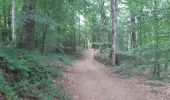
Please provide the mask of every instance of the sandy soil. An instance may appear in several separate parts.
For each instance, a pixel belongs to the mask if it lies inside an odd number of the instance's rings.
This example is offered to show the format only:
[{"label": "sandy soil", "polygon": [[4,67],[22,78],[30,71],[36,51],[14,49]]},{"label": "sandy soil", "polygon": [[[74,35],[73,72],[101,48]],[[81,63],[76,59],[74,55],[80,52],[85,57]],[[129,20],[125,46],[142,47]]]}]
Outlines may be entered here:
[{"label": "sandy soil", "polygon": [[149,92],[144,88],[140,85],[133,82],[128,79],[121,79],[114,74],[109,71],[104,65],[98,63],[93,60],[93,50],[87,50],[84,59],[77,60],[72,68],[68,69],[67,73],[64,74],[64,83],[69,94],[72,98],[72,100],[170,100],[170,99],[166,99],[162,97],[155,93],[151,93]]}]

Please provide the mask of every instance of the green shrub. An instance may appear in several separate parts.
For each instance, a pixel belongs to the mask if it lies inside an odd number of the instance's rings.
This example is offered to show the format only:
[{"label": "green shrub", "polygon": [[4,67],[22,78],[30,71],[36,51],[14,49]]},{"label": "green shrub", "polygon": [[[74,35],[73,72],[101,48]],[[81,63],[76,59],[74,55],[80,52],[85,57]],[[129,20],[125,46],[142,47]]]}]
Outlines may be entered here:
[{"label": "green shrub", "polygon": [[[53,82],[53,77],[60,77],[60,76],[62,72],[61,67],[51,65],[50,63],[53,63],[52,60],[48,59],[50,57],[38,55],[39,54],[24,50],[20,49],[16,49],[0,45],[0,84],[0,93],[3,93],[6,97],[7,99],[12,100],[12,99],[16,100],[20,98],[24,99],[25,100],[33,99],[33,98],[37,100],[51,100],[55,97],[60,99],[67,100],[68,98],[65,94],[61,89],[60,86]],[[62,61],[68,64],[71,64],[71,59],[69,62],[70,57],[69,59],[65,54],[64,56],[61,55],[56,57],[59,58],[63,59]],[[57,60],[55,57],[53,61]]]},{"label": "green shrub", "polygon": [[154,82],[144,82],[143,84],[152,86],[161,87],[165,86],[165,84],[164,83],[157,81],[159,82],[155,81],[152,81]]},{"label": "green shrub", "polygon": [[150,90],[150,92],[160,92],[161,90],[161,88],[159,87],[152,87]]},{"label": "green shrub", "polygon": [[4,93],[7,98],[11,97],[15,95],[15,93],[12,88],[13,87],[10,87],[4,79],[1,71],[0,74],[0,92]]},{"label": "green shrub", "polygon": [[73,56],[69,56],[64,54],[60,54],[57,56],[59,60],[60,60],[66,64],[68,65],[72,65],[74,61],[75,58]]}]

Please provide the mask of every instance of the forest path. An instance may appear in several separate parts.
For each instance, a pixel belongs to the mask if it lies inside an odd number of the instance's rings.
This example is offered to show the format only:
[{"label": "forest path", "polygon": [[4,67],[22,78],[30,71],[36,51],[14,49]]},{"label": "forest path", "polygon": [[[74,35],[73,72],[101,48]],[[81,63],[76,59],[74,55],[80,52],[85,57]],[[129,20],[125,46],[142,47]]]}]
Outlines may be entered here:
[{"label": "forest path", "polygon": [[68,70],[66,74],[64,75],[65,79],[65,84],[67,88],[66,88],[73,100],[166,100],[160,98],[154,94],[150,93],[145,90],[140,86],[139,85],[132,82],[127,79],[121,79],[114,74],[108,71],[110,70],[106,69],[104,65],[98,63],[93,60],[93,50],[91,49],[86,51],[86,56],[82,59],[76,61],[73,68],[69,69]]}]

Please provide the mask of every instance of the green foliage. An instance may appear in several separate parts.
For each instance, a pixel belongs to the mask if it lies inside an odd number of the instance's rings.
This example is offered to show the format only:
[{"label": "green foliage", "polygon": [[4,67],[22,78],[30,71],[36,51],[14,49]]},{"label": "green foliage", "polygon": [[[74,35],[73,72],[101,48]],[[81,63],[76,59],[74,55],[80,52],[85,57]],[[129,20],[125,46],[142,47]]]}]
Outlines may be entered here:
[{"label": "green foliage", "polygon": [[[35,0],[29,0],[30,2],[25,2],[26,0],[16,0],[16,4],[15,35],[17,40],[16,43],[17,47],[24,48],[24,46],[31,47],[26,49],[39,49],[45,55],[48,51],[61,53],[66,52],[77,53],[78,49],[88,47],[87,45],[92,44],[92,47],[100,49],[105,55],[110,55],[112,45],[112,20],[110,16],[111,10],[110,0],[37,0],[31,4],[31,2]],[[152,79],[160,79],[169,83],[170,75],[170,69],[169,65],[170,57],[170,46],[169,48],[170,40],[169,41],[170,33],[170,21],[168,16],[170,16],[170,4],[169,0],[120,0],[119,3],[117,34],[117,41],[118,59],[120,62],[120,66],[115,67],[116,72],[122,75],[127,75],[127,77],[141,75],[145,75]],[[11,19],[11,0],[0,0],[0,43],[4,43],[5,45],[0,45],[0,80],[3,84],[0,88],[3,93],[7,96],[16,96],[15,98],[23,96],[32,98],[34,97],[42,99],[47,97],[50,98],[54,96],[53,92],[60,91],[58,87],[54,85],[51,81],[53,77],[60,77],[62,70],[62,65],[55,61],[56,59],[68,65],[72,65],[75,58],[66,54],[60,54],[56,55],[52,54],[47,56],[40,56],[39,54],[21,49],[15,49],[10,47],[13,42],[12,38]],[[30,9],[23,9],[28,7],[30,5]],[[50,94],[48,89],[52,89]],[[63,95],[62,93],[57,95]],[[109,61],[110,63],[110,59],[108,56]]]},{"label": "green foliage", "polygon": [[139,61],[137,61],[135,69],[139,69],[139,73],[142,73],[148,70],[150,71],[148,77],[156,79],[163,79],[164,81],[164,77],[169,77],[169,56],[170,58],[169,52],[170,50],[168,44],[169,46],[169,37],[169,20],[167,19],[167,15],[169,15],[169,10],[167,13],[167,9],[169,9],[169,1],[153,0],[147,1],[149,0],[144,0],[140,1],[136,0],[125,0],[120,3],[123,7],[120,7],[120,14],[119,12],[120,20],[118,21],[119,25],[118,32],[119,32],[118,37],[118,45],[119,50],[127,52],[129,54],[133,54],[140,58]]},{"label": "green foliage", "polygon": [[74,61],[75,57],[70,55],[70,56],[62,54],[59,54],[58,56],[57,54],[57,58],[63,62],[68,65],[72,65]]},{"label": "green foliage", "polygon": [[159,87],[153,87],[149,90],[152,92],[161,92],[161,88]]},{"label": "green foliage", "polygon": [[157,81],[152,81],[154,82],[144,82],[143,84],[152,86],[161,87],[165,86],[165,84],[161,82]]},{"label": "green foliage", "polygon": [[[61,87],[58,84],[53,82],[53,78],[60,77],[62,71],[60,67],[50,65],[50,63],[54,63],[52,61],[48,61],[48,57],[39,55],[39,54],[28,51],[1,46],[1,51],[2,51],[0,56],[1,58],[0,69],[1,73],[0,74],[0,92],[6,94],[4,95],[8,98],[26,98],[24,99],[35,98],[41,100],[51,100],[55,97],[65,100],[69,99],[68,98],[63,91],[62,93]],[[13,68],[9,67],[10,66],[12,66],[12,67]],[[14,66],[11,65],[16,65]]]},{"label": "green foliage", "polygon": [[0,55],[1,61],[6,64],[8,65],[6,66],[2,66],[4,67],[8,67],[8,69],[14,71],[18,71],[22,73],[23,74],[28,74],[29,70],[30,72],[29,68],[28,68],[24,65],[26,62],[23,58],[22,60],[22,55],[19,54],[19,52],[23,52],[22,51],[18,49],[14,50],[13,48],[2,46],[4,45],[0,45],[0,52],[1,50]]},{"label": "green foliage", "polygon": [[[15,94],[15,92],[13,90],[4,79],[3,76],[2,72],[0,72],[0,84],[1,82],[0,87],[0,92],[4,93],[7,98],[10,97],[14,96]],[[1,70],[0,69],[0,71],[1,71]]]},{"label": "green foliage", "polygon": [[109,42],[94,42],[93,45],[102,46],[107,45],[111,45],[111,43]]}]

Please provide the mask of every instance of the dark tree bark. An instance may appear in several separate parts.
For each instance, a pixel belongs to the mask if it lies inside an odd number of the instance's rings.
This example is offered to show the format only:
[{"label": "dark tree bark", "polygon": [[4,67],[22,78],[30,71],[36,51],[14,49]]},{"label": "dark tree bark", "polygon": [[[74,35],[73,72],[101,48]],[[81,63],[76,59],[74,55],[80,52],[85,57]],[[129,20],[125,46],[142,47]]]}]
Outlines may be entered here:
[{"label": "dark tree bark", "polygon": [[49,26],[45,25],[45,29],[44,27],[43,31],[42,44],[41,52],[43,56],[44,55],[45,49],[45,42],[47,34],[47,27]]},{"label": "dark tree bark", "polygon": [[[29,17],[28,17],[27,21],[26,21],[24,26],[23,29],[22,42],[21,40],[22,44],[21,42],[21,47],[25,48],[29,50],[33,49],[34,45],[34,39],[33,34],[35,26],[35,22],[34,19],[33,19]],[[24,0],[24,5],[23,9],[25,12],[26,16],[29,16],[33,13],[31,11],[35,9],[36,7],[36,0]]]},{"label": "dark tree bark", "polygon": [[[153,11],[154,23],[154,28],[155,42],[154,40],[155,44],[154,45],[155,49],[159,48],[160,42],[159,40],[160,36],[159,38],[160,34],[160,33],[158,29],[159,29],[159,19],[157,13],[157,9],[158,5],[156,0],[154,0],[154,6],[155,6]],[[160,58],[159,51],[156,51],[155,54],[155,61],[154,70],[154,74],[156,79],[160,79],[160,65],[159,60]]]},{"label": "dark tree bark", "polygon": [[[44,25],[44,28],[42,32],[43,34],[42,41],[41,52],[43,56],[45,52],[45,45],[47,34],[48,25]],[[50,13],[49,11],[51,10],[52,6],[48,9],[47,8],[48,0],[45,0],[44,3],[44,8],[45,14],[46,12],[49,17]]]},{"label": "dark tree bark", "polygon": [[135,18],[135,14],[134,16],[133,12],[131,12],[131,46],[132,50],[134,48],[136,48],[136,31],[135,24],[136,26]]}]

